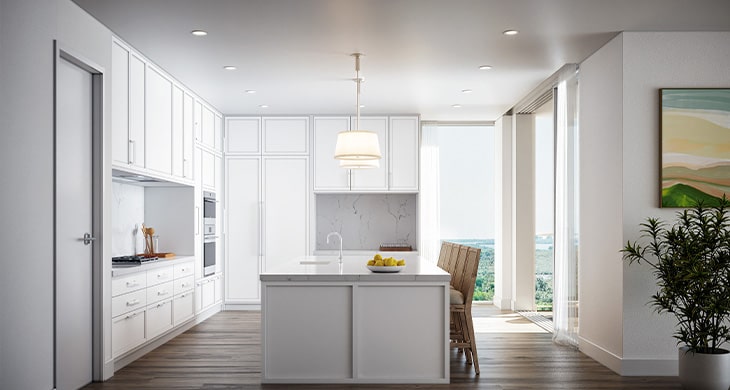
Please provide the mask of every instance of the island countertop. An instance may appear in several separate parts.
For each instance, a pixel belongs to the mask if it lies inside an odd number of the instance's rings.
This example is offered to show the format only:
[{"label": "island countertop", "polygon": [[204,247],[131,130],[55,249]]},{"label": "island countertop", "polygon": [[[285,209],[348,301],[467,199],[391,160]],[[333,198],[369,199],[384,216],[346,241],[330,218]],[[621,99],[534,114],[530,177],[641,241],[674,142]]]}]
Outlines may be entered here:
[{"label": "island countertop", "polygon": [[343,256],[341,265],[337,256],[326,255],[304,256],[293,259],[292,261],[260,274],[260,281],[329,281],[333,282],[340,281],[413,281],[450,282],[450,275],[439,267],[414,253],[404,253],[398,254],[383,253],[384,257],[392,256],[398,259],[405,259],[407,265],[401,271],[393,273],[377,273],[369,270],[366,263],[371,257],[364,255],[353,255]]}]

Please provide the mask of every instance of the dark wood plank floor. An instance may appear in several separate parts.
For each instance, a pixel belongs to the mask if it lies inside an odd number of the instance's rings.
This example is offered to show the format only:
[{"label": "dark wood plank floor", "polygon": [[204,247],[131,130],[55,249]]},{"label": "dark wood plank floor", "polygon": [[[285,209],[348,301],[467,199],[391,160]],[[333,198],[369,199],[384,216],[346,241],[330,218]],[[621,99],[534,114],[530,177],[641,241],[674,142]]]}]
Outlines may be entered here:
[{"label": "dark wood plank floor", "polygon": [[[268,389],[274,390],[295,388],[303,390],[316,389],[492,389],[681,389],[676,377],[621,377],[576,350],[554,344],[548,333],[481,333],[477,335],[481,375],[475,376],[472,367],[465,364],[462,355],[451,353],[451,385],[264,385],[260,384],[260,312],[233,311],[219,313],[117,372],[108,382],[90,384],[87,389]],[[500,311],[493,306],[475,308],[474,316],[500,315]]]}]

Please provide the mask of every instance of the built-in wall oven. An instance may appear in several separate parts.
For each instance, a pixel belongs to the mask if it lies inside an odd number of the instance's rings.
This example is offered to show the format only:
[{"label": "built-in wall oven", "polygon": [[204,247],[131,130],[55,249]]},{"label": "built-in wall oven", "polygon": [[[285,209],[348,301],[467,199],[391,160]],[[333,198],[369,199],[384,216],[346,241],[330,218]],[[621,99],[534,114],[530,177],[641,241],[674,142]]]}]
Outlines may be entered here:
[{"label": "built-in wall oven", "polygon": [[203,275],[208,276],[216,273],[217,268],[216,261],[216,249],[218,238],[216,228],[216,209],[217,205],[216,196],[214,192],[203,191],[203,198]]}]

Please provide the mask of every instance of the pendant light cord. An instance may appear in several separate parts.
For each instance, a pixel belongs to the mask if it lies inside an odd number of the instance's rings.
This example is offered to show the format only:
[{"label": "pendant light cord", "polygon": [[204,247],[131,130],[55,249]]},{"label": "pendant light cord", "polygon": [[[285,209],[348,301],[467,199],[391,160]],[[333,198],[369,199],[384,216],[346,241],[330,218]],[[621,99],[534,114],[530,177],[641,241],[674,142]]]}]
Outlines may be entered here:
[{"label": "pendant light cord", "polygon": [[359,121],[360,123],[360,99],[361,83],[362,79],[360,77],[360,59],[361,53],[352,53],[355,58],[355,62],[356,78],[355,80],[357,85],[356,112],[356,130],[360,129]]}]

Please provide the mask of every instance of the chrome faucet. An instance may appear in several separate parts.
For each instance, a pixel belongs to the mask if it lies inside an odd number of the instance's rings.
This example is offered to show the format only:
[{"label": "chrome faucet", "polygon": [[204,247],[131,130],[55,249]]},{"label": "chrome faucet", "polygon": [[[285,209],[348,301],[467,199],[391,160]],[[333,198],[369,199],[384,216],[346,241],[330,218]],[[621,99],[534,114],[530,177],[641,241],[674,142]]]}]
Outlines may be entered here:
[{"label": "chrome faucet", "polygon": [[338,237],[340,242],[339,255],[339,263],[342,264],[342,256],[343,246],[342,237],[340,233],[338,232],[330,232],[327,236],[326,241],[329,245],[330,241],[330,237],[334,235]]}]

